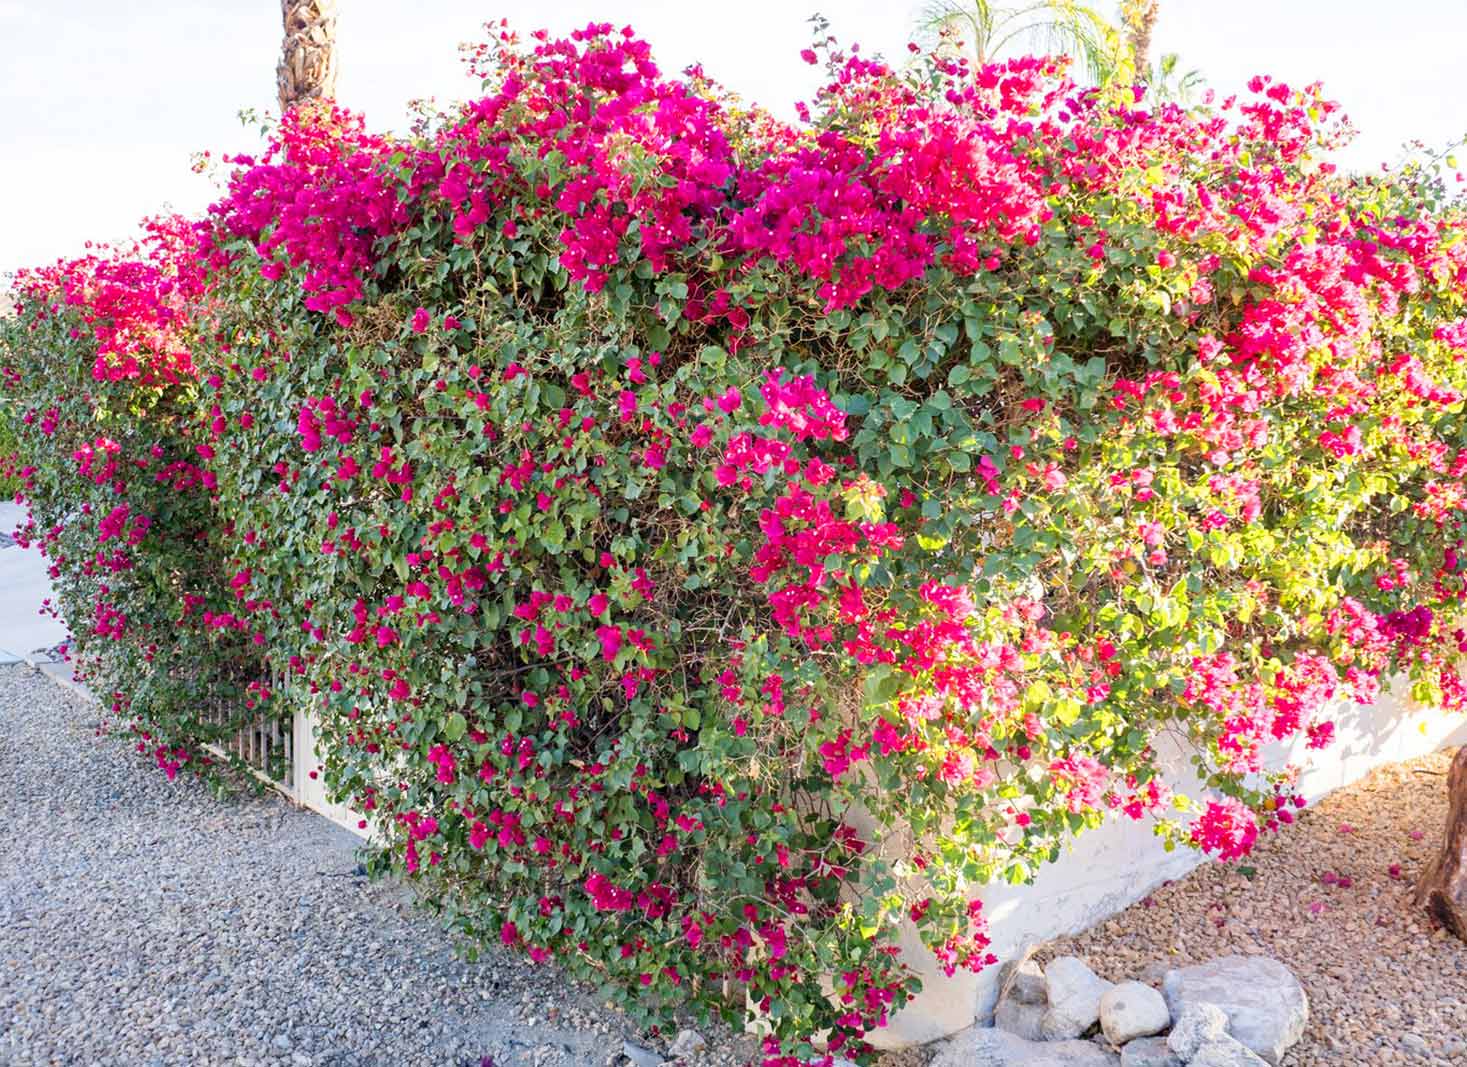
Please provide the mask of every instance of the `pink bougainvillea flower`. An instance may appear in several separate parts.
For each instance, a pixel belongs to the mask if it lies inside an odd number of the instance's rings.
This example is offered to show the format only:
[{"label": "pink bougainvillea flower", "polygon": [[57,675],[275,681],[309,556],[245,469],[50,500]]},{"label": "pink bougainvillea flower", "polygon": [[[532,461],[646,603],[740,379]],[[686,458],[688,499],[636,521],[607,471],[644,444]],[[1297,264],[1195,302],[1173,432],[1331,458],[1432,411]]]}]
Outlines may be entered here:
[{"label": "pink bougainvillea flower", "polygon": [[607,661],[615,660],[622,646],[623,636],[621,629],[613,626],[602,626],[597,628],[596,633],[597,639],[600,643],[602,655]]}]

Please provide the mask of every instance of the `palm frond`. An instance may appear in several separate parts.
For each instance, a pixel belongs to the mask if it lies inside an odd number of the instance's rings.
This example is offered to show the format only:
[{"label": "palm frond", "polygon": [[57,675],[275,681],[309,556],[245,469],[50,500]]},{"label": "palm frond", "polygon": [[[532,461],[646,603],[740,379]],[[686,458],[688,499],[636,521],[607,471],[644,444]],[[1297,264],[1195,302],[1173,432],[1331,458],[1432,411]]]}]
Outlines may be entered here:
[{"label": "palm frond", "polygon": [[1194,99],[1206,86],[1205,78],[1200,71],[1194,68],[1182,71],[1180,65],[1180,56],[1176,53],[1165,53],[1159,57],[1149,80],[1148,91],[1154,101],[1179,104],[1185,106],[1191,105]]},{"label": "palm frond", "polygon": [[1037,0],[1012,6],[999,6],[989,0],[930,0],[919,16],[917,26],[930,44],[953,49],[961,48],[979,65],[1020,54],[1060,54],[1073,56],[1083,76],[1103,83],[1122,73],[1126,51],[1118,29],[1091,6],[1076,0]]}]

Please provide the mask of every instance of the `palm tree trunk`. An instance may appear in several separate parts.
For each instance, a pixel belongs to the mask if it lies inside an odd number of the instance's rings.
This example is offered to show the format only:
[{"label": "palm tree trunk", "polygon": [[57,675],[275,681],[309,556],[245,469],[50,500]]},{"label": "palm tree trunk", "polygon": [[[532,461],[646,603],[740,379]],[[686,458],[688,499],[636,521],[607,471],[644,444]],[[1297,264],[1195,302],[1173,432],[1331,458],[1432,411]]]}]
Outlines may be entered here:
[{"label": "palm tree trunk", "polygon": [[1416,904],[1425,907],[1431,915],[1457,937],[1467,941],[1467,745],[1457,752],[1450,766],[1447,779],[1449,811],[1442,849],[1420,876],[1416,889]]},{"label": "palm tree trunk", "polygon": [[1150,64],[1149,56],[1154,28],[1159,15],[1159,0],[1130,0],[1122,5],[1122,16],[1130,46],[1136,76],[1139,80],[1149,78]]},{"label": "palm tree trunk", "polygon": [[284,34],[281,57],[277,70],[277,89],[282,114],[296,104],[309,99],[331,99],[335,97],[337,72],[336,49],[337,0],[281,0]]}]

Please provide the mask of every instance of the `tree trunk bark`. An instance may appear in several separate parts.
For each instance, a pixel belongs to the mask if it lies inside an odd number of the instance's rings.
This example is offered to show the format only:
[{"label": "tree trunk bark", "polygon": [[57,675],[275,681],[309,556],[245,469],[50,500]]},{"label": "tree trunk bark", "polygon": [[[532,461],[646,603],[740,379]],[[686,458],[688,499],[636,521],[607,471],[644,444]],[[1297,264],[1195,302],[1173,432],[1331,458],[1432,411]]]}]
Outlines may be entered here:
[{"label": "tree trunk bark", "polygon": [[1132,54],[1136,80],[1141,81],[1148,80],[1151,74],[1149,56],[1154,28],[1159,15],[1159,0],[1132,0],[1123,9],[1123,17]]},{"label": "tree trunk bark", "polygon": [[337,0],[281,0],[284,34],[281,57],[277,70],[277,90],[282,115],[293,106],[306,100],[335,98],[337,73],[336,44]]},{"label": "tree trunk bark", "polygon": [[1449,807],[1445,838],[1441,852],[1423,871],[1416,888],[1416,903],[1423,907],[1458,938],[1467,940],[1467,745],[1457,751],[1449,770],[1447,780]]}]

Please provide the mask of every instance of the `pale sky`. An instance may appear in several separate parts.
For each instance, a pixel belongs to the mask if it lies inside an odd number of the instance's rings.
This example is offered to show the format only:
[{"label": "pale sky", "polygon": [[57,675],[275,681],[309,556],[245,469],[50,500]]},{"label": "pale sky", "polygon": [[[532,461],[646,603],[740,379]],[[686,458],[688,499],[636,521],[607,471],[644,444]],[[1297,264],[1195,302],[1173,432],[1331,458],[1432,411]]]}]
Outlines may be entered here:
[{"label": "pale sky", "polygon": [[[139,218],[167,207],[197,214],[216,196],[208,180],[190,172],[191,152],[256,149],[256,133],[239,126],[239,109],[274,107],[274,70],[281,33],[278,0],[0,0],[0,250],[0,272],[80,253],[86,240],[126,238]],[[407,100],[418,97],[461,98],[473,90],[458,61],[457,42],[482,39],[482,22],[505,15],[518,29],[566,32],[593,20],[632,25],[650,44],[665,73],[702,61],[708,73],[748,98],[788,115],[794,100],[808,97],[818,76],[797,57],[809,39],[808,16],[819,10],[842,40],[860,42],[864,51],[902,57],[917,3],[907,0],[581,0],[341,0],[339,99],[378,128],[405,128]],[[1181,53],[1183,67],[1199,69],[1220,94],[1237,90],[1256,72],[1298,84],[1320,79],[1351,116],[1361,135],[1341,161],[1360,168],[1398,159],[1401,144],[1415,137],[1440,147],[1467,133],[1461,74],[1467,43],[1467,0],[1163,0],[1154,51]]]}]

